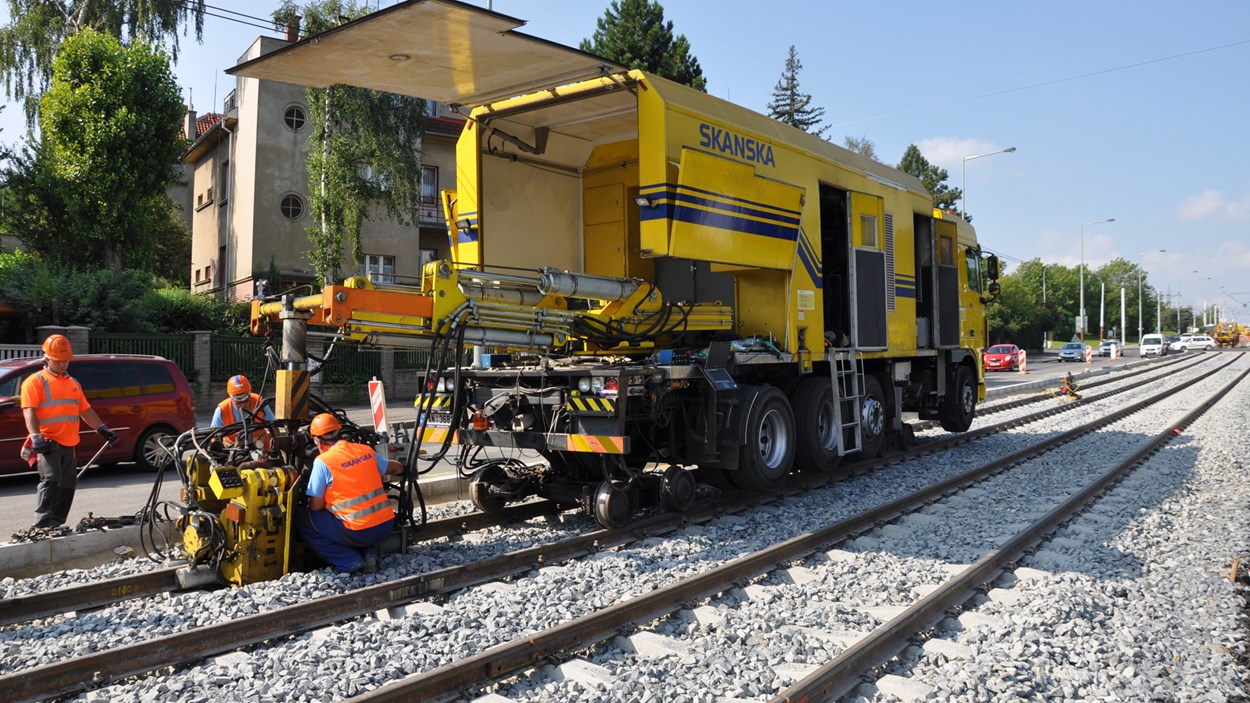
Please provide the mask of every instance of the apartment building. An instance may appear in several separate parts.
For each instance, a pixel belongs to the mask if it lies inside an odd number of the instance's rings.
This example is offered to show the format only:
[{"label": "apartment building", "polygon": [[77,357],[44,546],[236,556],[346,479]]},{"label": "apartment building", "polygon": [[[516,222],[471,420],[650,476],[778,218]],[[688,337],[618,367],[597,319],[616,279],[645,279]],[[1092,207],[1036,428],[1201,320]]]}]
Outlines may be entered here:
[{"label": "apartment building", "polygon": [[[221,112],[199,115],[189,111],[185,126],[191,145],[184,160],[191,171],[189,209],[192,234],[191,291],[244,300],[256,295],[262,280],[268,293],[302,283],[317,283],[307,256],[311,243],[306,232],[313,222],[309,208],[306,148],[311,128],[305,88],[292,85],[239,77],[235,89],[224,100]],[[449,256],[449,244],[439,191],[445,185],[455,187],[455,142],[463,126],[463,119],[449,114],[444,106],[430,101],[422,153],[422,201],[418,222],[396,222],[379,209],[377,216],[364,221],[362,228],[363,262],[343,261],[342,272],[372,273],[381,282],[401,282],[416,279],[424,262]],[[281,38],[259,37],[238,60],[242,63],[289,44]],[[268,281],[275,269],[280,281]]]}]

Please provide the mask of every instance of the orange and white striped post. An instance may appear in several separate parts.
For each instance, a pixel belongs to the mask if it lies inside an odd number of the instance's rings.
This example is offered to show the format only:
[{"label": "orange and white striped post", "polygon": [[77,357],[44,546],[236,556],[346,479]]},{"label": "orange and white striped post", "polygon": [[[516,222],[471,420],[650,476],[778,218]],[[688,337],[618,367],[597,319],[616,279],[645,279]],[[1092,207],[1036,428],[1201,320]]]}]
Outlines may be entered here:
[{"label": "orange and white striped post", "polygon": [[1085,362],[1087,364],[1092,364],[1092,349],[1090,345],[1086,345],[1084,350]]},{"label": "orange and white striped post", "polygon": [[388,433],[388,425],[386,415],[386,405],[384,387],[382,381],[375,377],[368,382],[368,389],[374,427],[377,432],[384,435]]},{"label": "orange and white striped post", "polygon": [[1023,374],[1027,374],[1027,352],[1023,349],[1018,350],[1018,373]]}]

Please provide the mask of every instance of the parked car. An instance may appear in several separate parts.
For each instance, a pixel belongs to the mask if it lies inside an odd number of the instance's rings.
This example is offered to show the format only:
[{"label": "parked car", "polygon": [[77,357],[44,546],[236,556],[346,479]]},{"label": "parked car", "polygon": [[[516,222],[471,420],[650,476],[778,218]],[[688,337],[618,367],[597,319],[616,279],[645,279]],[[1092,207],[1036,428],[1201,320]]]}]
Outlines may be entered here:
[{"label": "parked car", "polygon": [[1167,342],[1161,334],[1146,334],[1142,336],[1139,346],[1139,353],[1141,357],[1160,356],[1167,353]]},{"label": "parked car", "polygon": [[1085,357],[1085,344],[1078,342],[1069,342],[1062,347],[1058,353],[1058,361],[1084,361]]},{"label": "parked car", "polygon": [[1111,349],[1113,344],[1120,347],[1122,353],[1122,344],[1120,341],[1113,339],[1107,339],[1102,341],[1096,354],[1101,357],[1105,356],[1107,357],[1111,356]]},{"label": "parked car", "polygon": [[1169,343],[1169,350],[1177,352],[1182,352],[1187,351],[1187,344],[1194,335],[1186,333],[1175,336],[1175,339]]},{"label": "parked car", "polygon": [[[119,441],[101,453],[97,463],[132,461],[153,472],[171,466],[171,459],[158,443],[161,438],[179,434],[194,427],[196,420],[190,388],[182,372],[174,362],[157,356],[80,354],[73,357],[68,373],[79,382],[88,401],[105,423],[119,435]],[[0,475],[30,472],[31,468],[20,456],[20,448],[28,435],[20,406],[20,388],[23,380],[43,367],[42,357],[0,361]],[[77,457],[80,466],[89,460],[103,444],[103,440],[84,421],[81,425]]]},{"label": "parked car", "polygon": [[1178,342],[1181,351],[1188,351],[1194,349],[1206,351],[1215,349],[1218,345],[1214,338],[1207,335],[1193,335],[1187,339],[1183,339]]},{"label": "parked car", "polygon": [[987,349],[983,355],[985,371],[998,370],[1007,370],[1016,371],[1019,367],[1019,360],[1020,348],[1013,344],[996,344]]},{"label": "parked car", "polygon": [[1164,353],[1179,352],[1180,348],[1177,343],[1181,340],[1181,335],[1170,335],[1165,338],[1164,349]]}]

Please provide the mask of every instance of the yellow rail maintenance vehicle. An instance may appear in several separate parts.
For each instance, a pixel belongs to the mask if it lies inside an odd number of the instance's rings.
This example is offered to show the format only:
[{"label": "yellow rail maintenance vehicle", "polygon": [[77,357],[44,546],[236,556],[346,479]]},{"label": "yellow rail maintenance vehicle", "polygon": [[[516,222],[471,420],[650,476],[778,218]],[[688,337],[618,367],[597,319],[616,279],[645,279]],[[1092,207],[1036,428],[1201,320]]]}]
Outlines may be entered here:
[{"label": "yellow rail maintenance vehicle", "polygon": [[457,188],[442,193],[449,226],[451,260],[428,263],[420,287],[384,286],[357,279],[304,298],[258,301],[252,310],[255,333],[283,324],[283,367],[278,380],[280,418],[303,413],[307,370],[303,342],[307,324],[333,327],[344,338],[375,345],[434,345],[433,359],[453,358],[426,371],[417,438],[437,443],[458,462],[476,506],[489,512],[536,494],[586,509],[605,527],[623,525],[639,505],[689,506],[698,481],[759,491],[778,487],[791,470],[834,472],[844,457],[872,457],[911,438],[903,412],[938,421],[951,432],[968,430],[985,389],[980,353],[986,342],[985,300],[997,290],[998,261],[983,257],[972,228],[956,216],[940,213],[918,179],[750,110],[662,78],[517,32],[522,21],[450,0],[405,1],[238,66],[236,75],[310,86],[346,84],[454,103],[468,120],[457,146]]},{"label": "yellow rail maintenance vehicle", "polygon": [[1235,347],[1239,344],[1240,338],[1240,331],[1237,324],[1233,322],[1217,322],[1214,326],[1212,336],[1219,347]]}]

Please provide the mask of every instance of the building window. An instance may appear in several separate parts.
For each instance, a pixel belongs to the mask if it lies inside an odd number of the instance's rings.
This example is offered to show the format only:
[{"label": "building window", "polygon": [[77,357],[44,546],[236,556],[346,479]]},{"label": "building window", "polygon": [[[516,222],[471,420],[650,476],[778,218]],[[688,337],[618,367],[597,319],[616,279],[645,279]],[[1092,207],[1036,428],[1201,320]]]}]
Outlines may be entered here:
[{"label": "building window", "polygon": [[224,161],[221,166],[221,177],[219,190],[220,196],[219,201],[220,205],[224,205],[228,201],[230,193],[230,161]]},{"label": "building window", "polygon": [[302,106],[298,105],[291,105],[285,110],[284,117],[284,121],[287,127],[293,131],[300,131],[305,125],[307,121],[307,114]]},{"label": "building window", "polygon": [[303,200],[298,195],[292,194],[285,195],[281,202],[280,207],[282,214],[286,219],[293,221],[299,220],[303,216],[304,206]]},{"label": "building window", "polygon": [[365,255],[362,264],[362,274],[368,277],[375,283],[389,284],[394,282],[394,256]]},{"label": "building window", "polygon": [[438,169],[434,166],[422,166],[421,171],[421,204],[429,206],[437,205],[438,199]]}]

